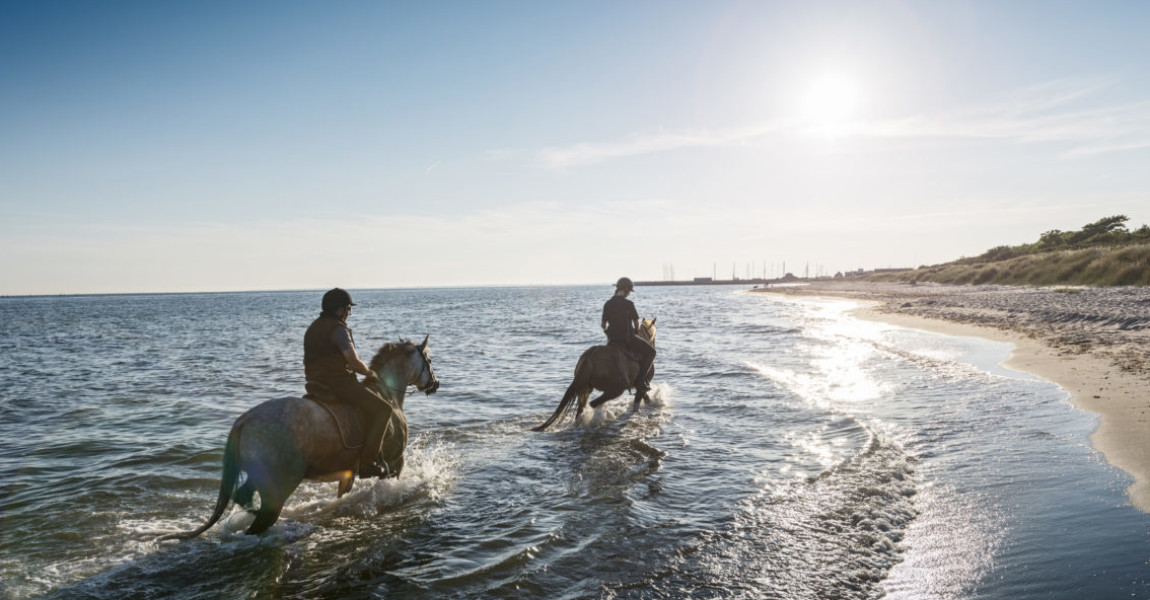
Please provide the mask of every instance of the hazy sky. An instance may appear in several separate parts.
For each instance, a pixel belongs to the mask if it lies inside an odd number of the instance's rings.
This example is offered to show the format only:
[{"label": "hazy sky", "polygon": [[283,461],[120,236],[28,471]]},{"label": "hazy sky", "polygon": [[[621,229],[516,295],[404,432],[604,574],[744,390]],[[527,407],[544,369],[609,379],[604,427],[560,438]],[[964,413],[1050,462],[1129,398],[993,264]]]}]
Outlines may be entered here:
[{"label": "hazy sky", "polygon": [[671,264],[676,278],[780,273],[783,261],[795,273],[940,263],[1000,245],[1033,241],[1048,229],[1074,229],[1105,216],[1127,214],[1135,226],[1150,219],[1150,2],[909,2],[633,2],[601,2],[139,2],[6,2],[0,6],[0,294],[355,288],[500,284],[609,283],[620,276],[661,280]]}]

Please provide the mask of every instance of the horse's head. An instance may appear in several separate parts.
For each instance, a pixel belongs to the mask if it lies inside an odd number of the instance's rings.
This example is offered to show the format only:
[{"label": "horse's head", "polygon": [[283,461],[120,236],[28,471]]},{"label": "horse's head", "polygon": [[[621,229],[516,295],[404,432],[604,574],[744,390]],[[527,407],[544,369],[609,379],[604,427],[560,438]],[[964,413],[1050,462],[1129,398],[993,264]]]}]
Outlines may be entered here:
[{"label": "horse's head", "polygon": [[438,390],[439,382],[431,366],[431,361],[428,351],[428,335],[422,344],[417,345],[410,341],[401,339],[399,343],[389,343],[384,345],[371,361],[370,368],[380,376],[380,387],[400,392],[408,386],[414,385],[418,390],[430,395]]},{"label": "horse's head", "polygon": [[422,343],[416,347],[418,351],[418,357],[413,360],[420,364],[420,369],[415,381],[411,383],[427,395],[437,392],[439,386],[439,381],[434,372],[431,366],[431,361],[428,348],[429,334]]},{"label": "horse's head", "polygon": [[642,319],[638,332],[639,336],[646,340],[653,346],[655,345],[656,329],[655,325],[658,317],[650,320],[646,319]]}]

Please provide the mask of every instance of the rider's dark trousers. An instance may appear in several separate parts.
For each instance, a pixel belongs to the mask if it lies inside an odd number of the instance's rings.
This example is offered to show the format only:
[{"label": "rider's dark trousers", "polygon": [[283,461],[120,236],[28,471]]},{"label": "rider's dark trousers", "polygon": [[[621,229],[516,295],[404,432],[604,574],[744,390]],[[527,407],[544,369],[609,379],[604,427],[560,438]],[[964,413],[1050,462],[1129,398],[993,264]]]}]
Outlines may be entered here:
[{"label": "rider's dark trousers", "polygon": [[386,428],[393,413],[393,408],[376,393],[364,387],[354,376],[324,382],[335,394],[338,400],[351,404],[361,409],[367,417],[365,443],[360,456],[360,466],[366,466],[378,461]]}]

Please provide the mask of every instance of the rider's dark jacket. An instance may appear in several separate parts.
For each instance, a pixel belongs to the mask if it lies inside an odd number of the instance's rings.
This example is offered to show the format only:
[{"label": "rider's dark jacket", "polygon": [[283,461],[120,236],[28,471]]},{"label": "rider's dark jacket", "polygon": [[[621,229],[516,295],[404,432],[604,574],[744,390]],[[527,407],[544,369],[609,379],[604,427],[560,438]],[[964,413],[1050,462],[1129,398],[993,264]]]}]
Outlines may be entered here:
[{"label": "rider's dark jacket", "polygon": [[607,322],[607,328],[606,332],[609,342],[613,342],[627,346],[632,336],[636,333],[633,329],[633,323],[639,319],[634,303],[623,296],[614,295],[603,306],[603,320]]},{"label": "rider's dark jacket", "polygon": [[351,331],[344,322],[333,316],[322,314],[306,330],[304,338],[304,356],[305,376],[307,380],[330,384],[357,381],[355,375],[343,354],[342,350],[333,339],[333,333],[339,328],[345,329],[350,339]]},{"label": "rider's dark jacket", "polygon": [[321,314],[307,329],[304,336],[304,364],[306,381],[324,384],[341,401],[351,404],[364,411],[369,423],[360,459],[363,464],[379,461],[385,432],[393,414],[399,411],[377,394],[360,383],[336,340],[336,331],[346,331],[346,339],[354,348],[354,340],[345,322],[329,314]]}]

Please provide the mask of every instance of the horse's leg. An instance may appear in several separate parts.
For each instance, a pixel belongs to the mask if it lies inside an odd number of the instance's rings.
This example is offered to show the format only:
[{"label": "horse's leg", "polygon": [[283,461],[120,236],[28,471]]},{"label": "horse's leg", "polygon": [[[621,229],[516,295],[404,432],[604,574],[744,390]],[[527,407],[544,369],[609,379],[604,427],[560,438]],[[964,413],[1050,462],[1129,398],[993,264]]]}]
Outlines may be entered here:
[{"label": "horse's leg", "polygon": [[241,441],[241,469],[246,473],[248,478],[243,487],[249,488],[260,495],[260,507],[255,511],[256,519],[245,532],[249,534],[260,534],[277,521],[287,499],[303,479],[305,472],[305,460],[295,441],[283,435],[283,430],[271,425],[264,427],[247,426]]},{"label": "horse's leg", "polygon": [[340,498],[351,490],[353,486],[355,478],[354,471],[348,470],[343,472],[341,479],[338,480],[337,493],[337,499]]},{"label": "horse's leg", "polygon": [[[651,366],[646,374],[646,383],[648,388],[651,388],[651,383],[655,374],[655,368],[653,362]],[[650,397],[646,397],[648,404],[653,403],[653,401]]]},{"label": "horse's leg", "polygon": [[597,408],[606,402],[620,396],[626,390],[619,390],[615,391],[606,391],[601,395],[590,402],[590,406],[593,408]]},{"label": "horse's leg", "polygon": [[387,471],[384,477],[391,478],[398,477],[402,471],[405,463],[404,457],[409,435],[408,425],[405,416],[400,412],[394,412],[387,427],[381,450],[380,458]]},{"label": "horse's leg", "polygon": [[302,470],[295,472],[284,470],[277,472],[272,471],[273,476],[256,483],[256,488],[260,496],[260,508],[255,511],[256,518],[246,531],[247,534],[257,534],[261,533],[270,527],[277,521],[287,499],[303,479]]},{"label": "horse's leg", "polygon": [[254,498],[255,488],[249,479],[235,491],[233,495],[233,501],[249,512],[254,512]]},{"label": "horse's leg", "polygon": [[260,534],[269,528],[276,522],[283,507],[283,501],[279,499],[267,498],[261,493],[261,499],[260,508],[255,511],[256,518],[246,531],[247,534]]},{"label": "horse's leg", "polygon": [[575,423],[578,424],[580,418],[587,404],[587,401],[590,395],[590,390],[579,392],[575,419]]}]

